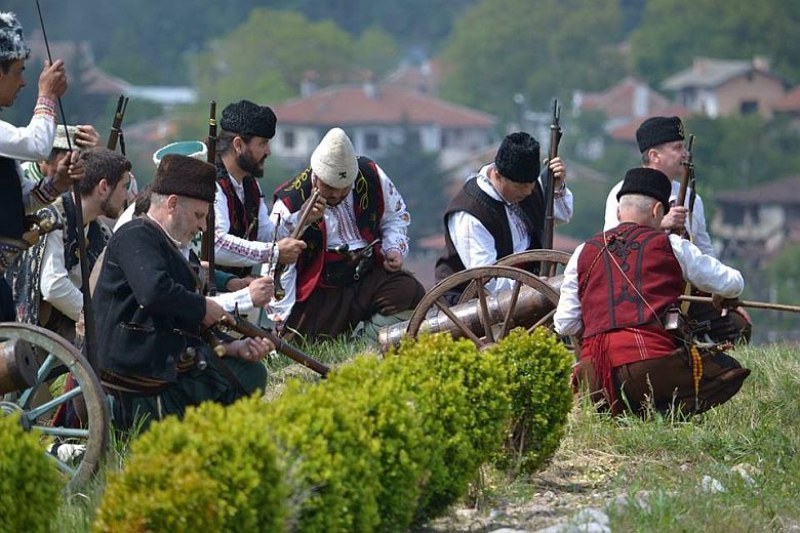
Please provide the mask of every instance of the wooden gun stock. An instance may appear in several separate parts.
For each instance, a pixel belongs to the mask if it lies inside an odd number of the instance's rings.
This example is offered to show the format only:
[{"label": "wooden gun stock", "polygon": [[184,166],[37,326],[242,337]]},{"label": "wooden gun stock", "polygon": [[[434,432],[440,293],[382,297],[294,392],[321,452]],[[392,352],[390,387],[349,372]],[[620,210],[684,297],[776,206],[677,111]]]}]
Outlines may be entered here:
[{"label": "wooden gun stock", "polygon": [[240,334],[246,337],[259,338],[267,338],[276,346],[276,350],[297,362],[321,375],[325,378],[331,369],[323,363],[315,359],[288,343],[270,330],[262,328],[254,324],[239,316],[235,316],[235,323],[224,322],[223,325]]},{"label": "wooden gun stock", "polygon": [[[299,239],[308,227],[308,221],[314,206],[320,195],[319,189],[314,189],[309,199],[304,205],[298,217],[297,223],[290,237],[293,239]],[[276,264],[273,275],[275,298],[279,300],[283,299],[285,295],[285,288],[282,287],[280,280],[281,276],[285,272],[287,265],[281,264]]]},{"label": "wooden gun stock", "polygon": [[[693,147],[695,136],[690,133],[686,148],[687,156],[683,164],[686,166],[686,171],[682,179],[675,205],[681,206],[685,205],[687,191],[690,184],[694,185],[694,174],[693,151]],[[673,229],[672,233],[688,239],[688,232],[685,225],[683,230]],[[687,218],[686,225],[691,224],[691,212],[689,212]],[[690,205],[693,209],[693,200]],[[694,196],[694,188],[691,195]]]}]

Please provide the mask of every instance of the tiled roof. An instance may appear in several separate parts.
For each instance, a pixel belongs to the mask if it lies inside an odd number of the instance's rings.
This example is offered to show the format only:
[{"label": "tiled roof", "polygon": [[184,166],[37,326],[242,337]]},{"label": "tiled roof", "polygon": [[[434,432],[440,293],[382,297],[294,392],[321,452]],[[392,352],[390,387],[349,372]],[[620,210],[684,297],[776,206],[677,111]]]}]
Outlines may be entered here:
[{"label": "tiled roof", "polygon": [[[668,107],[670,103],[667,99],[655,91],[645,83],[632,77],[627,77],[620,83],[601,93],[587,93],[583,95],[582,109],[603,111],[608,119],[636,116],[640,114],[636,107],[643,105],[646,113],[660,113],[660,110]],[[641,97],[636,91],[645,91],[646,97],[646,102],[637,102]]]},{"label": "tiled roof", "polygon": [[800,111],[800,87],[796,87],[785,95],[773,105],[774,111],[796,112]]},{"label": "tiled roof", "polygon": [[662,82],[662,89],[678,91],[689,87],[702,88],[716,88],[730,80],[753,71],[758,71],[769,77],[781,78],[762,66],[757,66],[754,61],[746,60],[723,60],[699,57],[694,59],[693,65],[689,68],[673,75]]},{"label": "tiled roof", "polygon": [[465,127],[492,128],[496,121],[495,116],[441,100],[420,94],[412,90],[384,85],[374,85],[374,96],[370,96],[370,90],[358,85],[344,85],[322,89],[306,98],[290,101],[275,107],[275,112],[282,124],[330,126],[349,126],[373,124],[395,124],[405,122],[412,124],[439,124],[443,127]]},{"label": "tiled roof", "polygon": [[776,181],[759,184],[751,189],[736,191],[727,191],[718,193],[714,195],[715,199],[721,203],[747,205],[767,203],[786,205],[786,204],[795,205],[800,204],[800,175]]}]

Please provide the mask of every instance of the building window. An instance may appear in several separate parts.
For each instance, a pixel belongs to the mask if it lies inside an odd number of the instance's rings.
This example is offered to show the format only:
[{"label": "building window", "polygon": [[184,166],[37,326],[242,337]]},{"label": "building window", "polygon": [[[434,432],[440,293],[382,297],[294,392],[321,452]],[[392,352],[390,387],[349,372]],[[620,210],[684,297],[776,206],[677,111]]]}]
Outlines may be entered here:
[{"label": "building window", "polygon": [[296,137],[295,132],[291,130],[283,131],[283,144],[285,148],[290,149],[294,149],[296,142]]},{"label": "building window", "polygon": [[378,134],[374,132],[366,133],[364,137],[365,147],[367,151],[380,149],[380,139]]},{"label": "building window", "polygon": [[754,114],[758,112],[758,102],[753,100],[747,100],[741,102],[740,107],[740,111],[742,115]]}]

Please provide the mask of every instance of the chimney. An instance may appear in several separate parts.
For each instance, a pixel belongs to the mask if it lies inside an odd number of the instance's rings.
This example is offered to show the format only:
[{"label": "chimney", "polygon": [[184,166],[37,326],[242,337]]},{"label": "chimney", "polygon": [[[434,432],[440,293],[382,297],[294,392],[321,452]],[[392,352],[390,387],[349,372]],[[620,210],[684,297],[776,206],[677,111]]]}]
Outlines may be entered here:
[{"label": "chimney", "polygon": [[759,71],[766,72],[770,70],[770,63],[769,59],[765,56],[754,56],[752,60],[752,65],[754,69]]},{"label": "chimney", "polygon": [[372,70],[365,70],[363,74],[364,80],[363,85],[363,89],[365,94],[369,99],[373,100],[377,100],[379,96],[377,87],[374,81],[374,76]]},{"label": "chimney", "polygon": [[314,94],[317,90],[317,85],[316,81],[317,75],[315,71],[306,71],[300,86],[300,94],[302,98],[307,98]]}]

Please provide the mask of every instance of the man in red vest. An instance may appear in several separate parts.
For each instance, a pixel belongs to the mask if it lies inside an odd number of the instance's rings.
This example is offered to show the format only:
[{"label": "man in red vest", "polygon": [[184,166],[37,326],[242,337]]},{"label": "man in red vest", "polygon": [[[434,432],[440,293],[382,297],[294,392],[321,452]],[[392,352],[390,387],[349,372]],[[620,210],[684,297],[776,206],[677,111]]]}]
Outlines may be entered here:
[{"label": "man in red vest", "polygon": [[690,338],[684,340],[675,335],[673,319],[678,311],[678,300],[686,280],[702,290],[712,293],[715,304],[720,308],[724,300],[737,297],[743,289],[743,278],[738,271],[703,253],[691,242],[660,230],[661,221],[668,210],[671,186],[666,174],[648,167],[628,170],[617,196],[619,225],[596,235],[578,247],[566,267],[558,307],[554,318],[556,331],[564,336],[582,334],[581,359],[575,370],[576,381],[587,384],[595,400],[601,401],[616,415],[626,408],[638,414],[646,414],[650,409],[664,413],[673,408],[685,414],[698,413],[725,402],[738,392],[750,371],[741,367],[735,359],[720,351],[699,349]]}]

